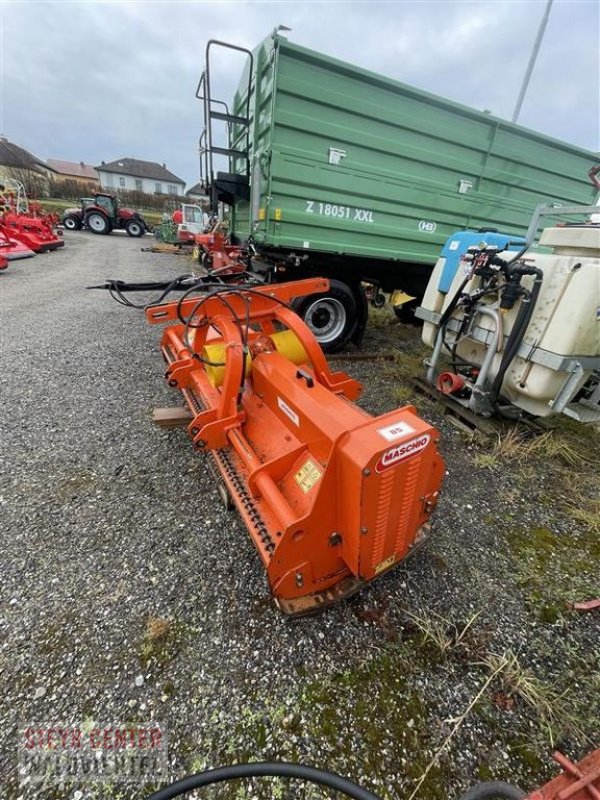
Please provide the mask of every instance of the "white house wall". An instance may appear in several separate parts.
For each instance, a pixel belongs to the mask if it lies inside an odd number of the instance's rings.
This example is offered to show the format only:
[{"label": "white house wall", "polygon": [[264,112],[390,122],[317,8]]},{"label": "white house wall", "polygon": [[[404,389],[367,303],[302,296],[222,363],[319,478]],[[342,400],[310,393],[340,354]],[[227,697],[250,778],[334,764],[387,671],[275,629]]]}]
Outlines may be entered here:
[{"label": "white house wall", "polygon": [[148,194],[175,194],[181,196],[183,195],[184,184],[176,183],[171,183],[167,181],[158,181],[145,178],[137,178],[134,176],[109,172],[105,172],[98,170],[100,181],[103,188],[116,190],[121,189],[137,191],[141,191]]}]

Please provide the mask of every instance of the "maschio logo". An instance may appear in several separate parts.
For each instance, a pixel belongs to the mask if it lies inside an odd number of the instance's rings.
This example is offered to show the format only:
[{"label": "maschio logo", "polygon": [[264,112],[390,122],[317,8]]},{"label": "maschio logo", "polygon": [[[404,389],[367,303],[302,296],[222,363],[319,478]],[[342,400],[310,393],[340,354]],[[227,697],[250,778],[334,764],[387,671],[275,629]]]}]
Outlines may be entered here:
[{"label": "maschio logo", "polygon": [[426,447],[430,440],[430,437],[427,433],[417,438],[401,444],[395,447],[391,448],[382,455],[376,465],[376,472],[380,473],[389,468],[421,451]]}]

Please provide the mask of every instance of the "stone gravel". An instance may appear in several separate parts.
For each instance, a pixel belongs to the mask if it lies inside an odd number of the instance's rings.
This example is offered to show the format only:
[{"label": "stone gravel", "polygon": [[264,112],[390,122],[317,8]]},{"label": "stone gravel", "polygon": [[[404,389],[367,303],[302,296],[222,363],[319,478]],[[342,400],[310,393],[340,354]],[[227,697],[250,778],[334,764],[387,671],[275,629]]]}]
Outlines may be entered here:
[{"label": "stone gravel", "polygon": [[[157,346],[160,330],[146,324],[142,312],[120,307],[105,294],[83,288],[112,276],[128,280],[172,277],[190,269],[185,257],[140,252],[151,241],[65,232],[65,250],[12,264],[0,277],[2,425],[0,647],[0,776],[5,800],[48,797],[145,798],[149,787],[81,784],[50,791],[20,784],[16,757],[18,729],[25,722],[160,721],[168,732],[171,778],[225,762],[271,758],[290,759],[334,769],[395,800],[409,797],[425,767],[490,674],[480,661],[491,653],[514,652],[537,679],[568,695],[584,733],[566,732],[559,743],[576,759],[597,739],[599,632],[598,614],[563,614],[550,623],[541,621],[518,580],[507,533],[514,524],[572,536],[574,523],[549,501],[543,473],[522,484],[508,467],[480,470],[473,460],[474,447],[431,403],[418,401],[424,416],[440,427],[448,473],[429,546],[416,557],[321,617],[289,622],[272,606],[260,562],[237,515],[224,510],[204,459],[194,453],[183,430],[159,430],[151,424],[151,409],[181,403],[163,381],[164,365]],[[492,684],[454,737],[417,798],[451,800],[479,777],[512,778],[531,789],[552,773],[548,757],[555,745],[535,710],[517,698],[500,706],[494,699],[507,688]],[[393,379],[378,364],[348,361],[334,364],[367,383],[361,404],[374,414],[394,408]],[[419,332],[385,324],[368,331],[363,349],[412,348]],[[426,638],[417,620],[438,620],[441,615],[449,644],[446,653]],[[220,797],[272,797],[265,784],[253,783],[249,789],[221,789]],[[147,631],[150,620],[165,620],[168,633],[153,642]],[[462,646],[453,634],[478,614]],[[290,797],[322,796],[298,785]]]}]

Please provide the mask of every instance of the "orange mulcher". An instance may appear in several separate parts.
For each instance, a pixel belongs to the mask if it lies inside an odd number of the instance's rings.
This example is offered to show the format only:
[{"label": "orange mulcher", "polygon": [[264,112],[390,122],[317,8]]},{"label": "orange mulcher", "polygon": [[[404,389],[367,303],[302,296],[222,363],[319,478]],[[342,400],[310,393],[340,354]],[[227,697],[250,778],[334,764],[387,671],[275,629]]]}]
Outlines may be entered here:
[{"label": "orange mulcher", "polygon": [[342,372],[332,373],[312,332],[287,304],[293,298],[328,290],[327,279],[310,279],[262,287],[216,286],[199,296],[183,295],[180,300],[146,308],[150,323],[173,323],[163,333],[161,348],[168,365],[166,376],[169,385],[182,391],[193,417],[187,429],[198,451],[209,451],[219,471],[222,496],[236,505],[265,566],[269,584],[280,610],[291,615],[310,614],[352,593],[417,550],[428,536],[428,520],[436,504],[445,467],[437,448],[439,433],[408,406],[374,418],[351,402],[361,394],[360,384]]}]

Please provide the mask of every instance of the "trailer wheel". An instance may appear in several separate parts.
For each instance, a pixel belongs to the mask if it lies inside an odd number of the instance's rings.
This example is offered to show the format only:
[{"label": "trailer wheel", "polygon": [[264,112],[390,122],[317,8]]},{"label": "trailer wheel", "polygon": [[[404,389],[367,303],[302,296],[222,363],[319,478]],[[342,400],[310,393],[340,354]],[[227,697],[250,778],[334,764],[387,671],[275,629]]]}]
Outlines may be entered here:
[{"label": "trailer wheel", "polygon": [[330,353],[335,352],[340,349],[348,342],[355,328],[357,316],[357,304],[351,288],[343,282],[331,279],[330,288],[326,293],[312,295],[293,301],[293,307],[312,331],[324,351]]},{"label": "trailer wheel", "polygon": [[96,234],[107,234],[111,232],[111,227],[108,218],[98,212],[91,212],[86,218],[86,225],[90,231]]},{"label": "trailer wheel", "polygon": [[72,216],[68,216],[64,218],[62,225],[67,229],[72,231],[76,230],[80,230],[82,226],[81,220],[80,220]]},{"label": "trailer wheel", "polygon": [[138,238],[144,235],[145,231],[143,225],[137,220],[133,219],[126,223],[125,229],[128,235],[132,237]]}]

